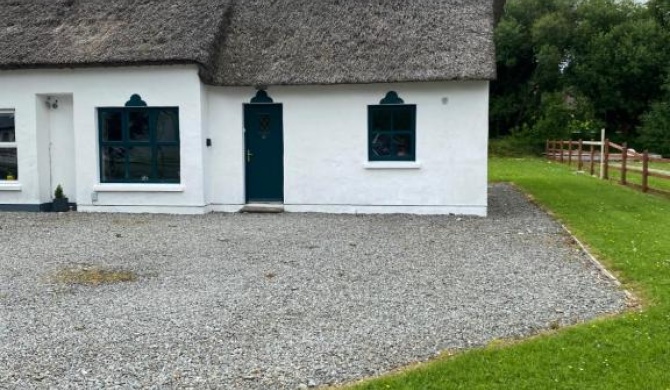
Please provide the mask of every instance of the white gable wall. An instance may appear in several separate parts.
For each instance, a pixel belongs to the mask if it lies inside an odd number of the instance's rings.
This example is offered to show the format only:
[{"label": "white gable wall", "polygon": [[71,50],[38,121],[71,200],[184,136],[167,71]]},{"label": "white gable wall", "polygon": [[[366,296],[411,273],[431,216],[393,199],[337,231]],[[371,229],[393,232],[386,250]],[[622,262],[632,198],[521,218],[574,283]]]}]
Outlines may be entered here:
[{"label": "white gable wall", "polygon": [[[488,85],[488,81],[324,86],[291,86],[269,87],[268,92],[275,102],[283,104],[284,132],[285,206],[288,211],[301,211],[359,213],[451,213],[485,215],[487,199]],[[210,134],[214,143],[211,149],[211,184],[209,198],[215,210],[234,211],[244,204],[244,163],[243,106],[256,94],[253,88],[209,87],[209,118]],[[367,106],[377,104],[389,90],[395,90],[406,104],[417,104],[416,141],[417,163],[367,163],[368,126]]]}]

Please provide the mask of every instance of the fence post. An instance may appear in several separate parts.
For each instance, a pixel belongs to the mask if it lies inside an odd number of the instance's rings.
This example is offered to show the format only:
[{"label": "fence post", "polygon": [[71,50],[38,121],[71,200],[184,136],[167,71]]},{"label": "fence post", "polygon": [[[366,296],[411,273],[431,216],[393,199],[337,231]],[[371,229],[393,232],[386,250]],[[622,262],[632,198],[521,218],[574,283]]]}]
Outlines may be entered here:
[{"label": "fence post", "polygon": [[572,162],[573,142],[574,141],[570,140],[568,142],[568,165],[571,166]]},{"label": "fence post", "polygon": [[578,144],[578,170],[581,171],[583,170],[583,160],[582,156],[583,148],[583,143],[582,139],[579,139]]},{"label": "fence post", "polygon": [[556,161],[558,160],[557,151],[557,142],[558,141],[554,140],[552,142],[552,160]]},{"label": "fence post", "polygon": [[545,151],[546,158],[549,159],[550,143],[550,142],[547,138],[546,142]]},{"label": "fence post", "polygon": [[557,161],[556,148],[556,141],[554,140],[552,140],[551,145],[551,150],[552,154],[551,155],[551,159],[555,161],[556,159]]},{"label": "fence post", "polygon": [[564,145],[564,141],[561,140],[560,143],[560,162],[563,163],[564,163],[564,151],[563,147]]},{"label": "fence post", "polygon": [[643,154],[643,158],[642,179],[642,191],[644,192],[648,192],[649,187],[648,186],[649,166],[648,168],[649,163],[649,159],[648,150],[645,150]]},{"label": "fence post", "polygon": [[604,162],[602,169],[603,169],[602,174],[602,178],[606,180],[609,179],[608,170],[609,172],[609,139],[605,139],[605,143],[601,146],[604,148],[604,159],[603,164]]},{"label": "fence post", "polygon": [[604,173],[605,158],[604,156],[605,152],[605,148],[606,134],[605,129],[601,129],[600,153],[600,157],[599,161],[600,167],[599,175],[600,179],[604,179],[603,175]]},{"label": "fence post", "polygon": [[623,186],[627,184],[626,176],[627,172],[627,158],[628,152],[627,143],[624,142],[622,146],[622,151],[621,172],[621,178],[620,182]]},{"label": "fence post", "polygon": [[595,161],[594,163],[595,155],[595,148],[593,144],[591,144],[590,147],[590,175],[593,176],[594,174],[594,167]]}]

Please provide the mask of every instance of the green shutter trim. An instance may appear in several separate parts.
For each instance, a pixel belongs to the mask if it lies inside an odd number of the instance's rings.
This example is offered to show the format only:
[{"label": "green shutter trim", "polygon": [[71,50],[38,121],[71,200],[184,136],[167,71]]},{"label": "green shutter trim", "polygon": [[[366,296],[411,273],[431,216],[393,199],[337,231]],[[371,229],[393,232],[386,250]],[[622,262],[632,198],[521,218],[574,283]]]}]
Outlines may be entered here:
[{"label": "green shutter trim", "polygon": [[253,103],[273,103],[273,99],[268,95],[267,91],[263,90],[258,90],[255,96],[255,97],[252,98],[250,102]]},{"label": "green shutter trim", "polygon": [[147,107],[147,102],[143,101],[139,94],[133,94],[130,98],[125,104],[125,107]]},{"label": "green shutter trim", "polygon": [[400,104],[404,104],[404,100],[399,97],[396,91],[391,91],[386,94],[386,95],[380,102],[381,105]]}]

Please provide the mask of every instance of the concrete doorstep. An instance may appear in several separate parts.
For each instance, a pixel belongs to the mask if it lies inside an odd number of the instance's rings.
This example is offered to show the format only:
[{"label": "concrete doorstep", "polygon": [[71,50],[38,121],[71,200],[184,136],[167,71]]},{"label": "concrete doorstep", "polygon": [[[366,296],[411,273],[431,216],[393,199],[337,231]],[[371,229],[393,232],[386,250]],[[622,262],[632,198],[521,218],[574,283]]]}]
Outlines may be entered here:
[{"label": "concrete doorstep", "polygon": [[251,203],[244,206],[239,212],[246,213],[281,213],[285,212],[283,204],[261,203]]}]

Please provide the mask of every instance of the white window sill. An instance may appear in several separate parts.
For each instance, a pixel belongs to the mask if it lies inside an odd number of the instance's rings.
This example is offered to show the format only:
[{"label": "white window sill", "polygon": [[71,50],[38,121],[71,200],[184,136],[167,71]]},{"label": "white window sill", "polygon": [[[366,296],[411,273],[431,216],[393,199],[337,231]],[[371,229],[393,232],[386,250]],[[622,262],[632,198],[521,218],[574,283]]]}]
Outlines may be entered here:
[{"label": "white window sill", "polygon": [[384,169],[421,169],[421,163],[417,161],[376,161],[374,162],[367,162],[363,164],[364,168],[369,170]]},{"label": "white window sill", "polygon": [[22,186],[20,183],[11,181],[0,181],[0,191],[20,191],[22,190]]},{"label": "white window sill", "polygon": [[123,183],[115,184],[100,184],[94,185],[93,190],[96,192],[183,192],[185,189],[182,184],[127,184]]}]

